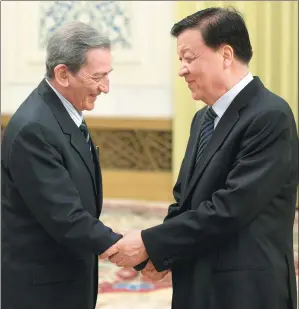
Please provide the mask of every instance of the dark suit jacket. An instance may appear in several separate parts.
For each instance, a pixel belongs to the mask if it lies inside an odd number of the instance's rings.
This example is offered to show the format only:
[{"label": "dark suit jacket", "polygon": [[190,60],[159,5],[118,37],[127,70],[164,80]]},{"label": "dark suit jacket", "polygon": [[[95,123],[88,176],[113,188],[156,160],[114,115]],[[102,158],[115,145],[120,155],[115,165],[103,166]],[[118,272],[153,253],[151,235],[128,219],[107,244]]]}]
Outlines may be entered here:
[{"label": "dark suit jacket", "polygon": [[197,112],[193,120],[189,142],[174,191],[175,203],[169,207],[169,211],[164,223],[158,226],[142,231],[142,237],[149,257],[158,271],[172,268],[173,284],[173,309],[274,309],[296,308],[296,288],[293,253],[293,227],[296,198],[296,188],[298,177],[298,139],[293,115],[287,103],[264,87],[259,78],[255,77],[237,96],[226,111],[217,126],[208,145],[195,168],[194,161],[200,128],[206,108]]},{"label": "dark suit jacket", "polygon": [[6,128],[1,148],[2,199],[2,309],[91,309],[95,307],[98,283],[97,255],[102,253],[121,237],[98,220],[102,207],[102,180],[94,145],[92,147],[94,159],[82,134],[71,118],[58,98],[44,79],[14,114]]}]

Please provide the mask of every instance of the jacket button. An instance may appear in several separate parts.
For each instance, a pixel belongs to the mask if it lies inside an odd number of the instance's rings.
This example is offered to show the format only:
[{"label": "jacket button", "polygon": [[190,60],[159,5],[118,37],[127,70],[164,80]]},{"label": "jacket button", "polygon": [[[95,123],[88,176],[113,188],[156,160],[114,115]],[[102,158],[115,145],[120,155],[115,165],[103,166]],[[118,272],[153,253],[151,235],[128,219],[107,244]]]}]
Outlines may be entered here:
[{"label": "jacket button", "polygon": [[164,265],[167,266],[168,265],[168,261],[166,261],[168,260],[164,261]]}]

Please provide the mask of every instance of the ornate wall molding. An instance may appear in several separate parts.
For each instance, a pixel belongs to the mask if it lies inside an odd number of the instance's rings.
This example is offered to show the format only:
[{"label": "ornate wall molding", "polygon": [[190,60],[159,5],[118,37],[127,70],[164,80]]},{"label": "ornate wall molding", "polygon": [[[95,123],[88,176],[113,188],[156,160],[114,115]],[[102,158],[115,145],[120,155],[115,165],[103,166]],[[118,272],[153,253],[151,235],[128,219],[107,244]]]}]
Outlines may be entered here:
[{"label": "ornate wall molding", "polygon": [[99,145],[102,168],[124,170],[153,171],[166,171],[171,172],[172,135],[171,132],[147,130],[138,130],[134,129],[128,130],[99,130],[91,129],[91,135],[95,144]]},{"label": "ornate wall molding", "polygon": [[125,170],[148,171],[158,171],[171,172],[172,168],[172,123],[171,119],[153,119],[131,118],[110,118],[86,117],[86,121],[92,136],[94,143],[99,146],[101,159],[101,164],[103,168],[110,169]]},{"label": "ornate wall molding", "polygon": [[50,35],[58,28],[66,22],[75,20],[84,22],[93,26],[100,31],[100,33],[109,37],[114,48],[129,49],[132,47],[131,36],[131,17],[130,2],[112,1],[41,1],[39,4],[39,44],[40,48],[45,48],[45,47]]}]

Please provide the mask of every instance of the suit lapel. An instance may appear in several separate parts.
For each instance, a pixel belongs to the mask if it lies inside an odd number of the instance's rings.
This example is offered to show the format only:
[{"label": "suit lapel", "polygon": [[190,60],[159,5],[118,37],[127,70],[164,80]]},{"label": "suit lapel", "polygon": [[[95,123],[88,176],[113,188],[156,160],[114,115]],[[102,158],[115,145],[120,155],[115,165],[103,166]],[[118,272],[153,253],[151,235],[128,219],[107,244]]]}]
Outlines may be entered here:
[{"label": "suit lapel", "polygon": [[97,192],[95,176],[95,168],[94,166],[92,154],[90,150],[88,145],[84,139],[79,129],[75,126],[75,127],[78,132],[75,132],[75,130],[71,132],[63,132],[66,134],[70,135],[70,142],[74,149],[78,152],[89,171],[91,175],[94,185],[95,191]]},{"label": "suit lapel", "polygon": [[239,117],[238,113],[230,113],[223,116],[219,122],[206,148],[198,162],[195,167],[192,175],[186,192],[185,197],[187,197],[200,177],[204,171],[207,165],[210,161],[215,153],[224,141],[235,124],[238,121]]},{"label": "suit lapel", "polygon": [[70,143],[72,146],[78,153],[82,159],[85,165],[89,171],[93,181],[95,192],[97,192],[94,163],[93,163],[92,154],[82,134],[79,129],[71,118],[58,97],[50,87],[44,79],[39,85],[37,89],[39,93],[42,97],[46,104],[50,107],[62,130],[65,135],[69,136]]},{"label": "suit lapel", "polygon": [[[191,163],[189,168],[188,177],[191,176],[190,181],[187,185],[185,195],[183,193],[182,206],[203,173],[206,167],[212,158],[215,153],[223,143],[239,119],[239,111],[247,104],[252,100],[257,93],[257,91],[263,87],[263,85],[258,77],[255,77],[236,97],[230,105],[220,120],[206,148],[194,169],[192,169],[193,165]],[[197,149],[195,146],[198,141],[199,133],[197,133],[197,139],[193,142],[192,163]],[[200,127],[204,117],[202,115],[196,130],[200,131]]]},{"label": "suit lapel", "polygon": [[93,142],[91,137],[90,136],[94,163],[95,176],[97,185],[96,188],[97,196],[96,200],[97,206],[97,216],[99,216],[101,211],[103,194],[102,189],[102,176],[100,166],[99,155],[99,151],[98,146],[95,146]]}]

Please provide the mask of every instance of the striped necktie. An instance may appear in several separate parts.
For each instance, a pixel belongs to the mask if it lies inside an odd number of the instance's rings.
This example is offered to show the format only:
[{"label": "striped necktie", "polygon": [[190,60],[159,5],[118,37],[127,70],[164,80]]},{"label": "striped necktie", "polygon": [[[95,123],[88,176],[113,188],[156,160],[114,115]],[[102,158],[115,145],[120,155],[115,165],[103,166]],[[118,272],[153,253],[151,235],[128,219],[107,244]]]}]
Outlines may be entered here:
[{"label": "striped necktie", "polygon": [[89,146],[89,150],[91,150],[91,144],[89,132],[86,124],[84,120],[83,120],[79,128],[85,139]]},{"label": "striped necktie", "polygon": [[201,127],[199,142],[198,149],[197,148],[196,164],[197,164],[200,158],[210,139],[214,130],[214,121],[217,116],[217,115],[212,108],[211,106],[206,112],[205,117],[203,123]]}]

